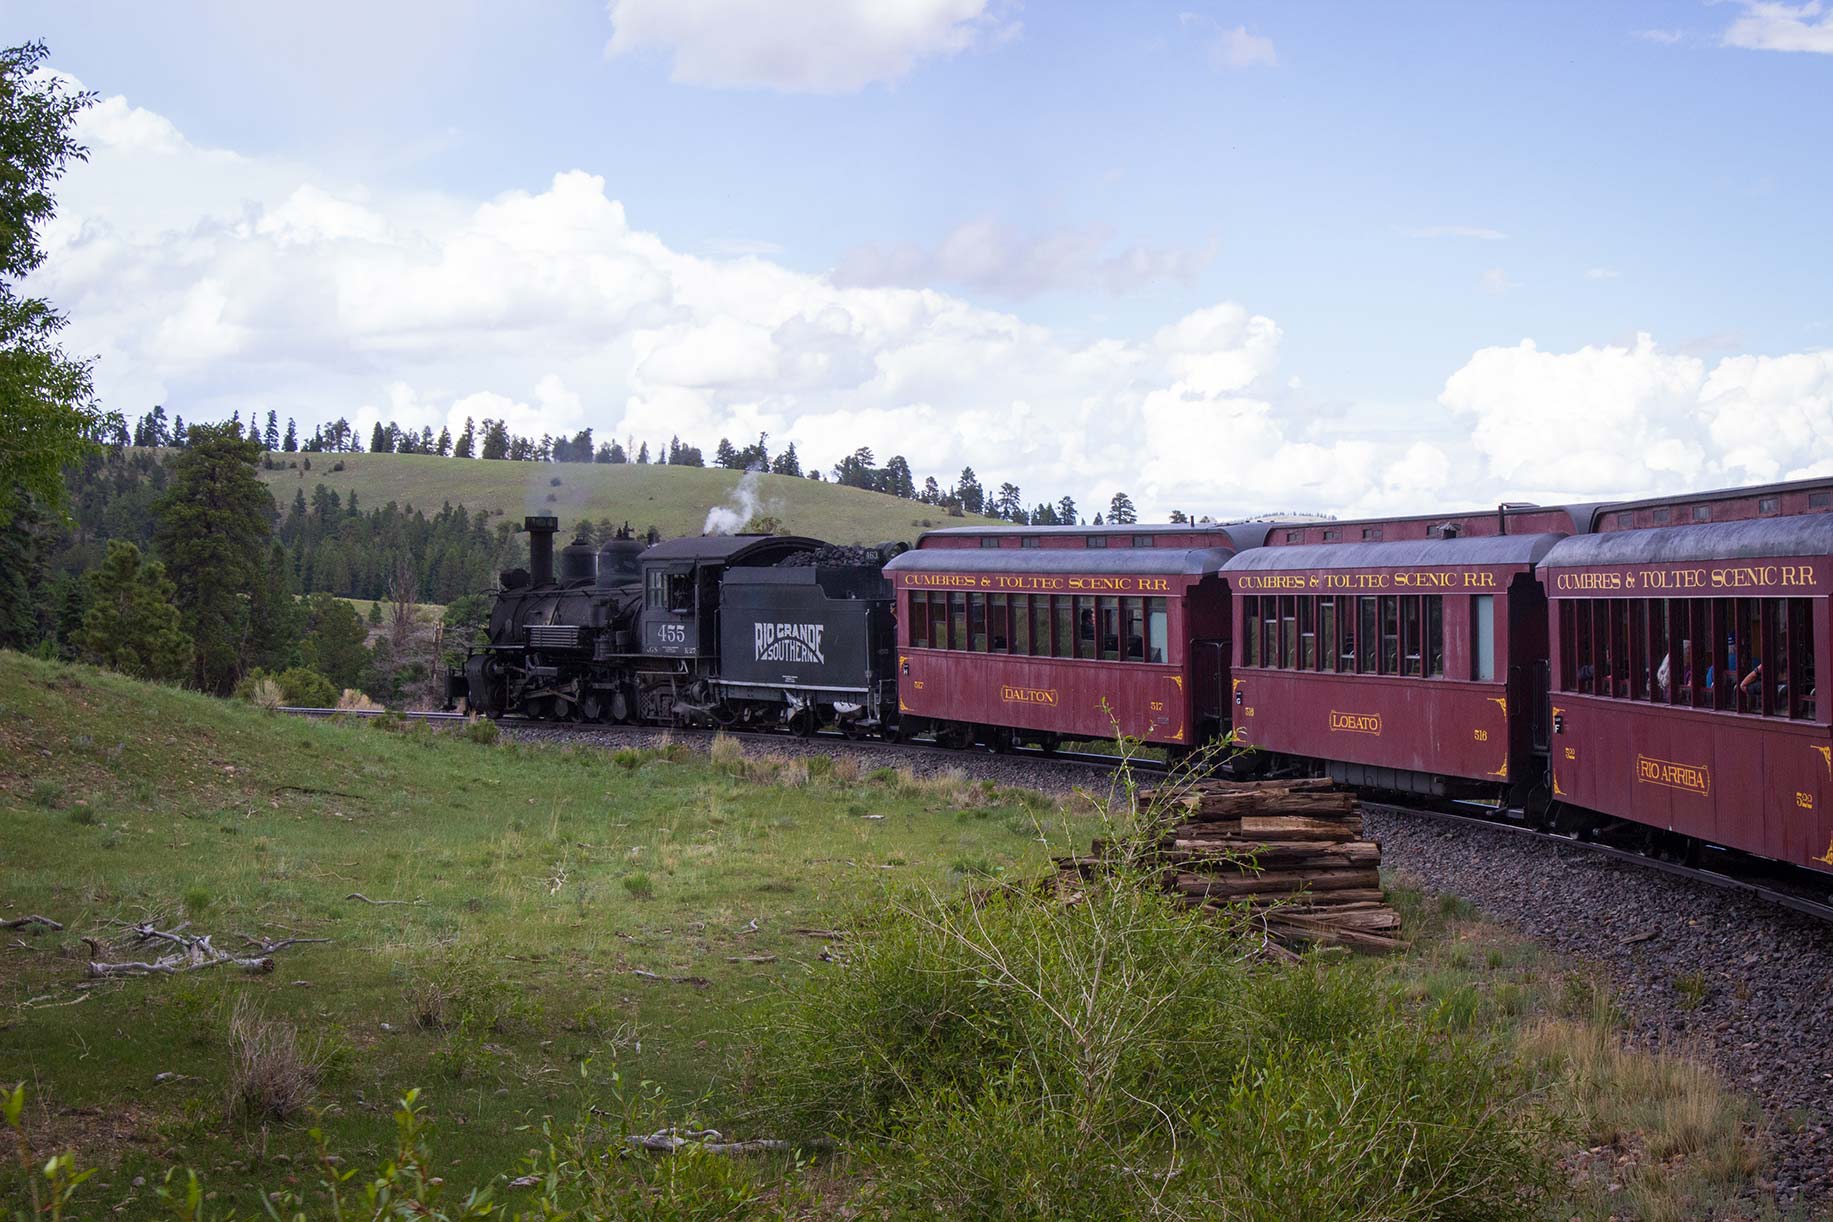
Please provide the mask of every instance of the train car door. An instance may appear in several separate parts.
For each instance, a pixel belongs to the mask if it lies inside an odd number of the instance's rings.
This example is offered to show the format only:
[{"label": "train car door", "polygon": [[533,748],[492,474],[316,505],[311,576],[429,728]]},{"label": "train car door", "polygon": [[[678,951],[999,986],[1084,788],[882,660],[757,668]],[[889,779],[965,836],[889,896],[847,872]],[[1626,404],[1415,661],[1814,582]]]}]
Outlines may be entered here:
[{"label": "train car door", "polygon": [[1532,572],[1518,573],[1508,587],[1507,660],[1506,696],[1508,703],[1510,784],[1520,801],[1535,787],[1544,785],[1547,772],[1544,761],[1548,750],[1549,649],[1548,602],[1543,586]]}]

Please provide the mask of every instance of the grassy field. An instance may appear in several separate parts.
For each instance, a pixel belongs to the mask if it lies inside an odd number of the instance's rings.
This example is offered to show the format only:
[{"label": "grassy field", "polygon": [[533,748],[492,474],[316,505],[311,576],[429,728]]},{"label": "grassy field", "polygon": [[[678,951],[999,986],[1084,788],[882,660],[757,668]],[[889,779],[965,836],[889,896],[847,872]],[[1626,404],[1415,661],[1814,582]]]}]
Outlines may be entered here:
[{"label": "grassy field", "polygon": [[[98,1171],[67,1216],[169,1217],[152,1195],[170,1165],[196,1169],[215,1209],[256,1214],[262,1190],[294,1188],[312,1175],[314,1122],[351,1170],[375,1168],[394,1150],[396,1100],[416,1086],[437,1129],[435,1174],[457,1185],[508,1183],[549,1115],[568,1125],[602,1104],[614,1069],[627,1096],[647,1083],[716,1120],[745,1092],[756,1021],[787,993],[819,1015],[838,971],[825,931],[913,883],[947,893],[972,883],[1046,873],[1049,855],[1085,845],[1097,824],[1087,801],[858,770],[847,759],[803,765],[725,740],[710,759],[678,748],[610,753],[482,742],[416,727],[310,722],[0,652],[0,921],[40,912],[65,930],[9,932],[0,963],[0,1085],[25,1082],[24,1128],[37,1162],[61,1149]],[[1624,1052],[1600,987],[1450,901],[1399,891],[1416,950],[1393,960],[1342,962],[1325,969],[1389,1029],[1415,1015],[1429,1043],[1482,1038],[1483,1061],[1519,1065],[1545,1163],[1558,1169],[1544,1216],[1689,1217],[1747,1185],[1757,1161],[1744,1104],[1689,1061]],[[181,975],[86,981],[84,937],[121,942],[125,922],[207,933],[231,949],[248,937],[330,939],[280,950],[271,975],[221,968]],[[236,1044],[256,1017],[288,1023],[320,1067],[305,1110],[288,1123],[239,1112]],[[822,1215],[863,1185],[845,1160],[807,1172],[801,1216]],[[21,1202],[23,1178],[0,1134],[0,1201]],[[118,946],[106,958],[150,957]]]},{"label": "grassy field", "polygon": [[[309,495],[319,482],[345,496],[355,490],[360,504],[374,509],[391,500],[433,513],[446,501],[519,519],[529,513],[555,513],[567,529],[582,518],[628,523],[640,531],[652,525],[668,536],[701,533],[709,510],[729,502],[741,476],[730,470],[629,464],[533,463],[440,458],[434,455],[364,454],[273,455],[277,462],[300,462],[300,469],[281,467],[259,473],[283,508],[298,487]],[[842,543],[913,542],[927,525],[969,525],[989,519],[946,517],[940,509],[882,494],[800,478],[762,474],[756,482],[757,514],[776,518],[785,530]],[[311,471],[302,470],[305,458],[311,459]]]},{"label": "grassy field", "polygon": [[[257,1209],[247,1181],[310,1149],[303,1129],[225,1124],[226,1027],[233,1002],[246,996],[324,1042],[332,1063],[322,1101],[347,1156],[381,1150],[393,1133],[392,1102],[417,1084],[437,1103],[450,1175],[509,1165],[527,1143],[511,1131],[520,1117],[570,1107],[580,1060],[593,1057],[689,1098],[718,1087],[746,999],[820,967],[824,939],[796,933],[892,879],[948,885],[984,873],[1042,868],[1048,855],[1033,821],[1052,807],[1035,796],[840,775],[786,790],[685,759],[478,745],[456,737],[309,722],[0,652],[0,756],[5,757],[0,920],[40,912],[80,934],[108,933],[111,921],[185,922],[233,947],[239,936],[332,938],[282,951],[269,977],[224,972],[125,980],[78,992],[85,964],[70,935],[38,938],[1,959],[5,1079],[27,1078],[39,1140],[112,1167],[95,1199],[147,1201],[129,1186],[178,1158],[206,1170],[225,1201]],[[436,993],[448,998],[435,1026],[416,1013]],[[1087,829],[1059,823],[1061,852]],[[411,902],[375,907],[345,896]]]}]

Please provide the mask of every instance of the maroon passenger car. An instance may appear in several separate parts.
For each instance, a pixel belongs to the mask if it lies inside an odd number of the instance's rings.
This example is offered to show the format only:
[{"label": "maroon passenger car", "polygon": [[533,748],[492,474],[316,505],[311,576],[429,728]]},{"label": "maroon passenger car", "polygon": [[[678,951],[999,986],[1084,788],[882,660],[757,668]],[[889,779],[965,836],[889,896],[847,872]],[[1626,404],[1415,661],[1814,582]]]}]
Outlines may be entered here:
[{"label": "maroon passenger car", "polygon": [[[1544,557],[1544,580],[1555,612],[1552,785],[1560,802],[1821,871],[1833,871],[1833,737],[1818,681],[1830,661],[1829,595],[1833,593],[1833,513],[1705,522],[1716,508],[1727,518],[1743,516],[1741,500],[1682,507],[1689,525],[1651,525],[1566,539]],[[1605,526],[1651,519],[1673,507],[1659,504],[1605,510]],[[1767,513],[1787,512],[1779,495],[1746,497]]]},{"label": "maroon passenger car", "polygon": [[[1233,681],[1237,732],[1242,741],[1263,751],[1313,761],[1338,780],[1357,786],[1440,796],[1500,796],[1540,773],[1534,754],[1546,750],[1539,717],[1546,664],[1545,598],[1534,576],[1535,567],[1564,534],[1548,532],[1461,537],[1462,523],[1439,523],[1440,537],[1266,547],[1240,553],[1223,568],[1234,597],[1236,654]],[[1384,524],[1348,523],[1322,527],[1376,540],[1418,522]],[[1570,521],[1563,511],[1536,511],[1540,526]]]},{"label": "maroon passenger car", "polygon": [[998,746],[1015,741],[1052,745],[1066,739],[1104,739],[1119,731],[1170,748],[1190,747],[1226,732],[1229,635],[1226,594],[1219,571],[1237,548],[1257,544],[1268,527],[1253,524],[1232,527],[976,528],[931,532],[885,568],[896,594],[899,620],[899,721],[904,734],[933,730],[941,741],[964,747],[977,740]]}]

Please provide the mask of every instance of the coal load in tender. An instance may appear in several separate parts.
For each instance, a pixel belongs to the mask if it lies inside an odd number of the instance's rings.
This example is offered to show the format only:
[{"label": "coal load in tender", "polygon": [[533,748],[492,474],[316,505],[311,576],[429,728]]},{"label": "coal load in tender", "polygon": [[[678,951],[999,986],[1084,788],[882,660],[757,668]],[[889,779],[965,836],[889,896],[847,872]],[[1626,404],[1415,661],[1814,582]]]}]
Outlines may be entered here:
[{"label": "coal load in tender", "polygon": [[893,553],[886,545],[872,546],[854,546],[825,544],[815,549],[790,555],[778,562],[778,566],[787,568],[804,567],[838,568],[847,567],[882,567]]},{"label": "coal load in tender", "polygon": [[[1224,907],[1245,904],[1284,942],[1343,946],[1372,953],[1402,949],[1399,915],[1385,903],[1379,880],[1380,846],[1363,838],[1363,823],[1356,795],[1324,779],[1258,782],[1204,781],[1161,798],[1182,815],[1156,847],[1153,864],[1162,864],[1163,887],[1189,906]],[[1085,876],[1103,864],[1102,845],[1097,841],[1093,857],[1059,858],[1059,866],[1066,872]],[[1140,794],[1142,807],[1154,801],[1152,791]]]}]

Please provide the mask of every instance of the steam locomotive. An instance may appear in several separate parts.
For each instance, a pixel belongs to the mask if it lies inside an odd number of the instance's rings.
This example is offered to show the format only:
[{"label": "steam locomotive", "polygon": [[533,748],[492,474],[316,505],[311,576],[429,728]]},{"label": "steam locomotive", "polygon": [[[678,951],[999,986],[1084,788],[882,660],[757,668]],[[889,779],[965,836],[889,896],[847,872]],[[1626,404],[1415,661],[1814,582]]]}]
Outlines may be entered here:
[{"label": "steam locomotive", "polygon": [[448,699],[495,718],[507,714],[550,720],[786,729],[805,736],[828,724],[852,734],[896,733],[895,628],[890,590],[881,569],[904,545],[838,549],[804,536],[716,535],[672,539],[647,548],[626,529],[596,548],[579,538],[555,552],[556,517],[530,515],[523,524],[530,540],[530,567],[503,573],[486,640],[448,680]]}]

